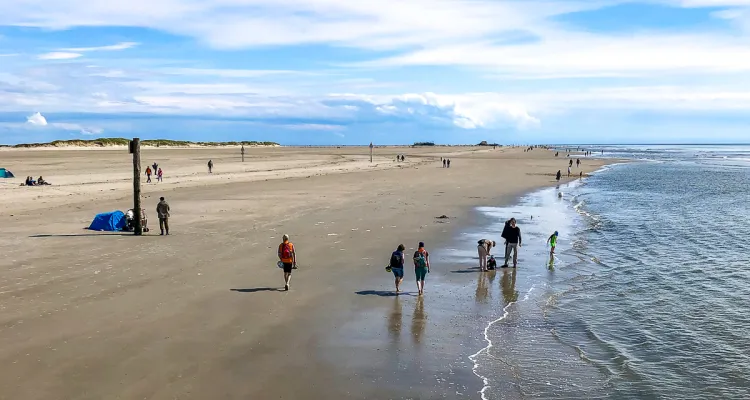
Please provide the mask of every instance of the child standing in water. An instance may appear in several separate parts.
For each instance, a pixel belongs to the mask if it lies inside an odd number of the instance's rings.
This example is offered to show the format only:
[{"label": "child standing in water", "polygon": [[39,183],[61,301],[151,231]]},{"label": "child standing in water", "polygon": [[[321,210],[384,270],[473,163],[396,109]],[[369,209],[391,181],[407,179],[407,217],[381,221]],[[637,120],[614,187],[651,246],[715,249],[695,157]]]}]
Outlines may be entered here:
[{"label": "child standing in water", "polygon": [[556,231],[548,238],[547,243],[551,246],[550,255],[551,258],[554,254],[556,245],[556,242],[558,238],[558,232]]}]

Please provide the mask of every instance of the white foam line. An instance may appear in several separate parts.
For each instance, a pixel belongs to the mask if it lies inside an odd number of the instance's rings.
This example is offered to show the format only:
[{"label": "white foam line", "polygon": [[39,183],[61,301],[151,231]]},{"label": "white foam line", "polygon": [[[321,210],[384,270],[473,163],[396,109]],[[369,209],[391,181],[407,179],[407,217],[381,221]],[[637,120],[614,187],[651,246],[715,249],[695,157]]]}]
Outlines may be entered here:
[{"label": "white foam line", "polygon": [[[477,360],[476,362],[477,357],[483,353],[487,353],[494,346],[488,335],[489,329],[495,324],[505,319],[509,315],[508,308],[520,301],[508,303],[503,309],[503,315],[499,318],[489,323],[484,330],[484,337],[488,345],[473,355],[469,356],[469,360],[474,364],[472,372],[483,381],[483,387],[479,392],[483,400],[488,400],[485,394],[488,389],[490,388],[488,378],[482,375],[477,372],[479,366]],[[534,289],[536,285],[532,285],[532,286],[521,301],[525,301],[528,300],[531,293]]]}]

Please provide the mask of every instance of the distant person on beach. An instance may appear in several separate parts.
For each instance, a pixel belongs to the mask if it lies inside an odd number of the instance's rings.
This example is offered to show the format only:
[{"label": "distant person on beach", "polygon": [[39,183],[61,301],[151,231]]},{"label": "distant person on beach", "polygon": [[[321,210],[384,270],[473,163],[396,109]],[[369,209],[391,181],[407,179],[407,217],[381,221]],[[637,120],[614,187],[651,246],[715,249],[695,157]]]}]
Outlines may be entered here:
[{"label": "distant person on beach", "polygon": [[294,246],[289,240],[289,236],[285,233],[282,238],[282,242],[278,248],[278,256],[283,265],[283,272],[285,284],[285,291],[289,290],[292,271],[296,266],[296,254]]},{"label": "distant person on beach", "polygon": [[505,249],[505,260],[503,268],[507,268],[511,257],[511,252],[513,255],[513,268],[517,268],[517,261],[518,249],[522,244],[522,240],[520,228],[517,227],[515,218],[510,218],[506,223],[502,236],[506,240]]},{"label": "distant person on beach", "polygon": [[449,158],[447,161],[447,168],[450,168],[451,162],[451,161]]},{"label": "distant person on beach", "polygon": [[147,183],[151,183],[152,182],[151,179],[152,171],[150,166],[148,166],[145,173],[147,177]]},{"label": "distant person on beach", "polygon": [[161,168],[159,168],[156,175],[157,176],[157,180],[158,182],[162,182],[163,176],[163,172]]},{"label": "distant person on beach", "polygon": [[153,171],[156,173],[158,170],[158,163],[154,162],[152,166],[153,167]]},{"label": "distant person on beach", "polygon": [[548,238],[547,243],[551,246],[550,253],[550,257],[554,254],[558,237],[558,232],[556,231]]},{"label": "distant person on beach", "polygon": [[417,251],[415,251],[413,259],[414,262],[417,285],[419,295],[423,295],[424,291],[425,278],[430,269],[429,253],[426,251],[424,242],[419,242],[419,245]]},{"label": "distant person on beach", "polygon": [[559,156],[559,152],[556,152],[555,155],[555,157],[558,157]]},{"label": "distant person on beach", "polygon": [[447,159],[443,159],[442,162],[443,164],[443,168],[446,168],[447,163]]},{"label": "distant person on beach", "polygon": [[580,167],[581,161],[580,163],[580,159],[577,159],[576,162],[576,166],[579,167]]},{"label": "distant person on beach", "polygon": [[487,270],[487,259],[490,254],[491,248],[495,246],[495,242],[487,239],[481,239],[478,242],[477,250],[478,248],[479,262],[480,270],[484,272]]},{"label": "distant person on beach", "polygon": [[40,176],[37,181],[36,184],[39,185],[51,185],[47,181],[46,182],[42,176]]},{"label": "distant person on beach", "polygon": [[394,276],[395,280],[395,284],[396,292],[400,292],[400,284],[402,283],[404,276],[404,266],[405,260],[404,256],[405,246],[401,243],[397,248],[392,254],[390,260],[389,265]]},{"label": "distant person on beach", "polygon": [[212,160],[209,160],[207,165],[209,170],[209,173],[212,173],[212,170],[214,165]]},{"label": "distant person on beach", "polygon": [[571,175],[571,168],[569,165],[568,170],[568,177],[572,176]]},{"label": "distant person on beach", "polygon": [[571,158],[569,161],[569,167],[572,167],[573,164],[573,160]]},{"label": "distant person on beach", "polygon": [[579,172],[579,179],[582,179],[582,176],[583,172],[581,172],[583,171]]},{"label": "distant person on beach", "polygon": [[558,170],[556,174],[556,180],[559,181],[560,181],[561,177],[561,170]]},{"label": "distant person on beach", "polygon": [[160,235],[169,235],[169,227],[168,220],[170,216],[170,206],[166,201],[164,197],[160,197],[160,201],[157,205],[156,210],[159,221],[161,233]]}]

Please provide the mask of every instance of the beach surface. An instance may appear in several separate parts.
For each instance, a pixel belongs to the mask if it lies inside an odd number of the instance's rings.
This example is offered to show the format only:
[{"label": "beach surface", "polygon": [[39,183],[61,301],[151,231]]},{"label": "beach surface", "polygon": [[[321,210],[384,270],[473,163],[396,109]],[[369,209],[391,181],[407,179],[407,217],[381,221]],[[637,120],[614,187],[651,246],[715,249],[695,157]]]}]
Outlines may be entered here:
[{"label": "beach surface", "polygon": [[[142,156],[143,170],[155,161],[164,171],[164,183],[143,184],[143,204],[152,230],[142,236],[85,231],[96,213],[132,208],[132,159],[125,149],[91,150],[3,150],[1,166],[14,172],[17,178],[0,182],[0,227],[0,399],[223,399],[478,398],[483,383],[473,375],[467,357],[480,348],[466,333],[475,316],[457,305],[447,283],[466,277],[448,272],[455,267],[434,258],[424,297],[418,297],[408,267],[402,296],[393,296],[393,278],[383,270],[391,252],[401,242],[412,252],[419,241],[425,241],[430,252],[453,243],[457,228],[475,223],[474,207],[510,204],[521,194],[555,184],[554,172],[566,170],[568,159],[540,149],[470,147],[376,148],[373,164],[367,148],[247,148],[244,164],[237,149],[144,149]],[[289,234],[298,252],[299,269],[294,272],[290,292],[283,292],[282,270],[276,268],[276,249],[283,233]],[[171,207],[171,236],[159,237],[155,208],[160,196],[166,197]],[[53,186],[19,187],[26,176],[43,176]],[[607,161],[581,158],[583,164],[574,173],[595,171]],[[451,158],[451,169],[442,168],[439,157]],[[214,160],[214,174],[209,174],[205,163]],[[396,153],[407,155],[404,163],[395,162]]]}]

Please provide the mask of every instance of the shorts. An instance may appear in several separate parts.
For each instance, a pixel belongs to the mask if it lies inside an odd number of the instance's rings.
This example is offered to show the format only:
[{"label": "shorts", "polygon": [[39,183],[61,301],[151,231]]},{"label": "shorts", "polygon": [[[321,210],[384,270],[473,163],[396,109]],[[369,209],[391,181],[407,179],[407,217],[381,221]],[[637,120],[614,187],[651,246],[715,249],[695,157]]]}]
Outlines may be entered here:
[{"label": "shorts", "polygon": [[292,272],[293,267],[293,263],[283,263],[283,269],[284,273],[287,273],[291,274]]},{"label": "shorts", "polygon": [[391,268],[391,270],[395,278],[403,278],[404,276],[404,269],[402,268]]},{"label": "shorts", "polygon": [[418,281],[424,281],[426,276],[428,272],[428,268],[424,267],[415,267],[415,273],[417,282]]}]

